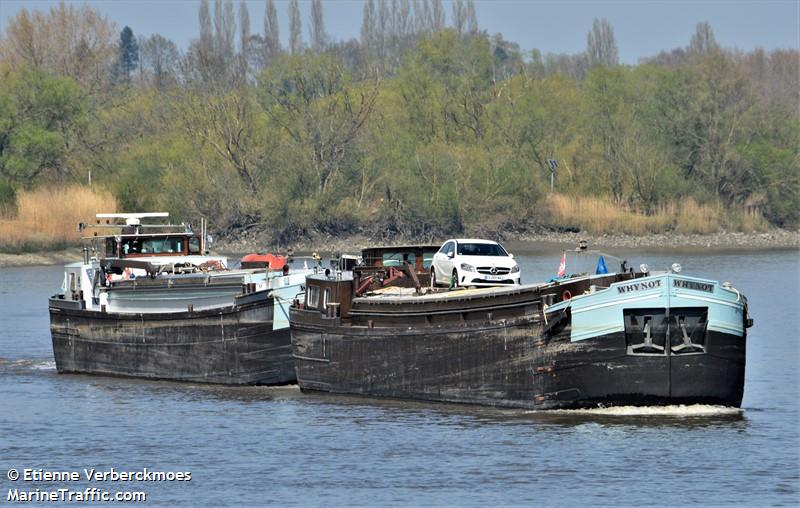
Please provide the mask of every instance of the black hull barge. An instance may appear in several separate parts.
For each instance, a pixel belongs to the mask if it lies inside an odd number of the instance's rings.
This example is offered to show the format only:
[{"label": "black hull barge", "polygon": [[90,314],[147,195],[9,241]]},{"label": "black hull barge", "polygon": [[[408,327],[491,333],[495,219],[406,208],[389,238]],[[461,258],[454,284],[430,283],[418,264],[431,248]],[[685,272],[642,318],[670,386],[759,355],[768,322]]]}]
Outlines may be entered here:
[{"label": "black hull barge", "polygon": [[619,405],[715,404],[739,407],[743,397],[747,316],[746,301],[735,289],[671,273],[657,274],[627,273],[577,277],[547,284],[437,292],[408,288],[386,288],[356,297],[366,283],[358,274],[353,281],[309,275],[305,302],[294,302],[290,316],[293,350],[299,387],[304,390],[530,409],[564,409]]},{"label": "black hull barge", "polygon": [[294,383],[295,377],[288,328],[273,330],[274,299],[268,290],[236,297],[234,305],[204,310],[146,314],[105,312],[82,309],[81,301],[50,299],[51,334],[56,365],[59,373],[82,373],[229,385],[278,384]]},{"label": "black hull barge", "polygon": [[55,361],[58,373],[81,373],[228,385],[287,384],[296,382],[288,324],[288,306],[305,282],[305,275],[314,270],[291,271],[283,264],[275,271],[269,266],[250,269],[227,269],[227,258],[208,254],[205,248],[205,226],[199,235],[187,225],[142,225],[140,219],[167,216],[164,212],[136,214],[97,214],[98,223],[82,228],[106,228],[122,230],[111,235],[89,237],[93,249],[84,248],[84,260],[66,265],[61,290],[49,299],[50,326]]}]

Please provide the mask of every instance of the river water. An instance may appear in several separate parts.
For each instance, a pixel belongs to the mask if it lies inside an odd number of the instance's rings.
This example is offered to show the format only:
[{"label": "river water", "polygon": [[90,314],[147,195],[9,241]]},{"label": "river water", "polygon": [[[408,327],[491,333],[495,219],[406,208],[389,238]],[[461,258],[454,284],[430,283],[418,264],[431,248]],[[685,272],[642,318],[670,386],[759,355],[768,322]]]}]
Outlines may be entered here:
[{"label": "river water", "polygon": [[[347,506],[652,505],[800,505],[800,443],[798,321],[800,273],[797,250],[752,252],[621,252],[636,263],[647,262],[654,271],[680,261],[686,274],[728,280],[748,296],[755,325],[749,332],[745,393],[742,410],[707,406],[655,408],[623,408],[545,413],[302,393],[295,387],[220,387],[55,373],[48,327],[47,298],[61,284],[61,267],[0,268],[0,504],[6,504],[9,489],[52,491],[60,488],[147,492],[147,506]],[[68,482],[7,480],[8,469],[38,468],[83,473],[83,468],[191,472],[191,481]],[[526,283],[549,278],[559,263],[559,252],[514,245]]]}]

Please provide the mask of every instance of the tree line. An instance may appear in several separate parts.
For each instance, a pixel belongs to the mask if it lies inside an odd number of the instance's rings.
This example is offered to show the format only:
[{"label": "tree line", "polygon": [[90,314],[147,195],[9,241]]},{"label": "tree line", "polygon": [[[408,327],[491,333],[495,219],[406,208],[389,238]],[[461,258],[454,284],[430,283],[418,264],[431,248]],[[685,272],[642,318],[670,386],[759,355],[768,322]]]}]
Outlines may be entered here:
[{"label": "tree line", "polygon": [[326,32],[323,1],[312,0],[306,33],[297,0],[289,1],[288,46],[282,46],[275,0],[266,0],[262,32],[253,34],[246,2],[201,0],[198,11],[199,36],[183,51],[164,36],[137,37],[132,27],[119,28],[92,7],[61,4],[46,11],[19,11],[0,40],[0,204],[9,211],[17,189],[91,181],[112,191],[125,211],[166,209],[181,218],[205,215],[218,232],[261,231],[282,244],[316,231],[339,234],[365,230],[411,237],[455,234],[476,226],[513,228],[548,223],[549,158],[559,161],[555,190],[567,195],[603,197],[626,209],[647,215],[684,198],[732,210],[750,209],[778,227],[795,227],[800,223],[798,153],[799,53],[795,50],[740,52],[719,47],[709,23],[700,23],[688,44],[630,65],[620,65],[613,27],[605,20],[595,20],[587,35],[586,50],[578,54],[542,54],[480,30],[473,0],[453,1],[447,13],[441,0],[366,0],[359,39],[336,41]]}]

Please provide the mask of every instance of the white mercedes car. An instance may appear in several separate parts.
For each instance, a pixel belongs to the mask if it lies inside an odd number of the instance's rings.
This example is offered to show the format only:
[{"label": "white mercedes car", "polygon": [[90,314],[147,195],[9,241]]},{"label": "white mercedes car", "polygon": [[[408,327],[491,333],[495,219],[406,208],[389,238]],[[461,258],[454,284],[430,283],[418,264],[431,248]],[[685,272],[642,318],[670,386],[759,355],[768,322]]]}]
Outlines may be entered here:
[{"label": "white mercedes car", "polygon": [[446,241],[434,256],[431,268],[431,284],[433,288],[438,285],[459,286],[490,286],[520,284],[520,271],[519,266],[513,258],[513,254],[509,254],[501,245],[494,241],[475,239],[451,239]]}]

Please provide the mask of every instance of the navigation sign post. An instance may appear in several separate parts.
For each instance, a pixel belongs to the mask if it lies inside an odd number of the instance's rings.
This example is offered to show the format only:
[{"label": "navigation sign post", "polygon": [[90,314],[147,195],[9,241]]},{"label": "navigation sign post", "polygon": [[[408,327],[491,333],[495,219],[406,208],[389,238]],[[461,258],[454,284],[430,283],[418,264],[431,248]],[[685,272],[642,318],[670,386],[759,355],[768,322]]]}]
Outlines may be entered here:
[{"label": "navigation sign post", "polygon": [[549,167],[551,174],[550,182],[551,184],[551,193],[555,192],[554,191],[554,178],[555,172],[558,167],[558,161],[554,159],[549,159],[546,161]]}]

